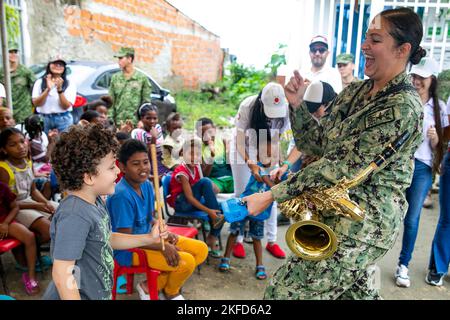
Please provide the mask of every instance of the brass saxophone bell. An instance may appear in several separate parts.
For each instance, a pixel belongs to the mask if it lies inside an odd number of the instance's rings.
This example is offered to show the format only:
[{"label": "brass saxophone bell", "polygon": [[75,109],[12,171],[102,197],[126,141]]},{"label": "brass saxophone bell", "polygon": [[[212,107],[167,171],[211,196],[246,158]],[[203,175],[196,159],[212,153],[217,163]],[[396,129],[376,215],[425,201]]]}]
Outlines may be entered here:
[{"label": "brass saxophone bell", "polygon": [[306,190],[296,197],[286,201],[279,203],[279,208],[284,215],[298,221],[289,227],[285,237],[288,247],[298,256],[306,260],[311,260],[316,261],[329,258],[337,249],[338,241],[335,233],[330,227],[320,221],[319,217],[326,210],[332,210],[336,215],[345,217],[357,222],[363,221],[365,217],[364,208],[359,206],[358,204],[350,199],[348,190],[362,183],[404,144],[411,135],[406,131],[393,142],[388,144],[381,154],[376,157],[366,168],[359,171],[355,177],[349,180],[344,177],[333,186],[329,187],[319,187]]},{"label": "brass saxophone bell", "polygon": [[315,219],[314,215],[310,214],[308,215],[304,215],[304,219],[293,224],[289,227],[285,236],[286,242],[291,251],[302,259],[316,261],[329,258],[337,249],[337,237],[331,228]]}]

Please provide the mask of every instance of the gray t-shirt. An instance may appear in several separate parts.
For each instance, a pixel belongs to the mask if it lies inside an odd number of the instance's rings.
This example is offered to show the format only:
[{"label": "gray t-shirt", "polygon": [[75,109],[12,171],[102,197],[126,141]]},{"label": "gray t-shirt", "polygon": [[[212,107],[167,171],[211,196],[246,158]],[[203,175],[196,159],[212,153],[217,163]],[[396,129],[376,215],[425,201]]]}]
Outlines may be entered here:
[{"label": "gray t-shirt", "polygon": [[[72,272],[77,282],[81,299],[86,300],[98,300],[111,299],[114,266],[113,253],[110,243],[111,227],[110,219],[103,201],[98,197],[95,206],[75,196],[70,195],[62,200],[52,220],[50,229],[51,241],[51,253],[52,259],[70,261],[75,259],[75,266]],[[56,300],[60,299],[56,286],[52,280],[42,298],[46,300]]]}]

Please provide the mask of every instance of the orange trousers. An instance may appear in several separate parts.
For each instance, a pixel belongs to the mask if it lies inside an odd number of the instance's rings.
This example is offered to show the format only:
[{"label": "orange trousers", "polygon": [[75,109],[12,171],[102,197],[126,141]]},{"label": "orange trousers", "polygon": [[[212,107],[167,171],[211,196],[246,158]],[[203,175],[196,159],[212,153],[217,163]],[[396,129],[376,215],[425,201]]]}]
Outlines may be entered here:
[{"label": "orange trousers", "polygon": [[[208,254],[208,246],[202,241],[179,236],[176,246],[181,250],[178,251],[180,258],[179,263],[177,267],[173,267],[169,265],[161,251],[151,250],[144,249],[147,256],[147,261],[150,267],[162,271],[158,278],[158,291],[164,289],[165,294],[169,296],[177,295],[185,282],[191,275],[199,264],[203,263]],[[137,254],[133,254],[133,265],[138,265],[139,262]]]}]

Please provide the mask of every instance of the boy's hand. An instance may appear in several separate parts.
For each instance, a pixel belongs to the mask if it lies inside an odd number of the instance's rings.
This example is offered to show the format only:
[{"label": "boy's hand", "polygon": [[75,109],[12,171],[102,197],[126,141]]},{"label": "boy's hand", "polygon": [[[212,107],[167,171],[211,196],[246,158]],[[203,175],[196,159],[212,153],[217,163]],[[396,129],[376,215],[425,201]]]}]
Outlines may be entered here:
[{"label": "boy's hand", "polygon": [[151,242],[150,244],[154,244],[160,242],[161,237],[163,240],[167,239],[168,235],[168,233],[166,225],[160,226],[160,224],[158,220],[157,219],[154,223],[150,234]]},{"label": "boy's hand", "polygon": [[167,240],[170,244],[175,245],[176,245],[176,242],[177,244],[179,238],[178,235],[170,232],[168,232],[168,235]]},{"label": "boy's hand", "polygon": [[217,218],[217,214],[222,212],[220,210],[210,209],[209,210],[207,213],[210,215],[214,216],[214,219]]},{"label": "boy's hand", "polygon": [[176,267],[178,266],[180,258],[178,251],[178,248],[172,244],[168,243],[166,243],[165,246],[165,250],[162,252],[166,260],[166,262],[170,265],[168,266]]}]

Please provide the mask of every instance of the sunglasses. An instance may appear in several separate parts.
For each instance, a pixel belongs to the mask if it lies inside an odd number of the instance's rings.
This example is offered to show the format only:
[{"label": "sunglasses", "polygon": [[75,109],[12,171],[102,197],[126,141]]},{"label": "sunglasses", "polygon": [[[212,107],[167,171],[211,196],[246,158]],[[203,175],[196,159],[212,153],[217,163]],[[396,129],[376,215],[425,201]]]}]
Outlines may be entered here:
[{"label": "sunglasses", "polygon": [[322,47],[312,47],[311,49],[310,47],[310,52],[312,53],[316,53],[318,50],[320,54],[322,54],[326,52],[327,50],[326,48]]},{"label": "sunglasses", "polygon": [[65,67],[65,64],[63,62],[59,62],[58,61],[50,63],[54,65],[56,66],[63,67]]},{"label": "sunglasses", "polygon": [[17,54],[18,52],[18,50],[9,50],[9,53]]}]

